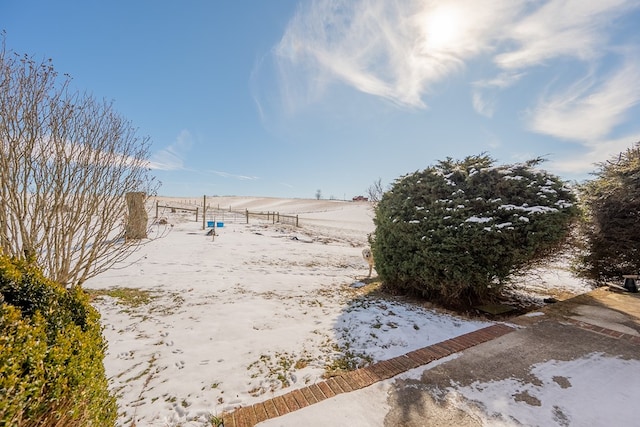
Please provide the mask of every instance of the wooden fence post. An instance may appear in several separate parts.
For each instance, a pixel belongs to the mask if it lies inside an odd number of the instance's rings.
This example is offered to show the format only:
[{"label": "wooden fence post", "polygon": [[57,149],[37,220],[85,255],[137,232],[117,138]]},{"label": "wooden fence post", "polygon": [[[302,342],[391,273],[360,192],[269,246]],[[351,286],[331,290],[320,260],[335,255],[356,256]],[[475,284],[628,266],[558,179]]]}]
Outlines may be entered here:
[{"label": "wooden fence post", "polygon": [[249,212],[247,208],[246,211],[246,223],[249,224]]},{"label": "wooden fence post", "polygon": [[127,221],[125,227],[125,240],[133,239],[137,240],[146,238],[147,234],[148,216],[145,207],[145,200],[146,194],[143,192],[130,192],[125,194],[125,197],[128,209]]}]

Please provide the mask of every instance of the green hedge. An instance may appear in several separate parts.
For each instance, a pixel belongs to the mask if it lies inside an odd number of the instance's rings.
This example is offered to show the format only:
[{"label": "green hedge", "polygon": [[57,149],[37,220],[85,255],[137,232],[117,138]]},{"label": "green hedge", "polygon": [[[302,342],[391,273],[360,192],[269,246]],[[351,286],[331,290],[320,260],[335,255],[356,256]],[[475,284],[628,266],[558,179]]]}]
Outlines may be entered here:
[{"label": "green hedge", "polygon": [[598,170],[593,173],[594,178],[579,187],[581,204],[583,208],[584,218],[582,225],[584,247],[577,266],[581,276],[599,281],[603,284],[608,281],[622,281],[622,276],[628,274],[637,274],[640,269],[640,241],[638,237],[640,230],[640,142],[636,142],[632,147],[605,162],[598,164]]},{"label": "green hedge", "polygon": [[466,305],[496,299],[513,273],[524,268],[532,262],[553,254],[569,233],[570,226],[577,216],[574,193],[557,177],[535,167],[540,160],[536,159],[526,163],[496,166],[492,158],[485,155],[467,157],[460,161],[447,159],[422,171],[418,171],[398,179],[377,205],[375,220],[376,230],[371,243],[377,271],[385,286],[395,292],[415,294],[428,299],[448,305]]},{"label": "green hedge", "polygon": [[115,399],[109,392],[103,364],[105,345],[98,313],[89,303],[88,298],[80,288],[68,289],[43,277],[39,270],[23,261],[16,261],[0,255],[0,425],[27,426],[114,426],[117,415]]}]

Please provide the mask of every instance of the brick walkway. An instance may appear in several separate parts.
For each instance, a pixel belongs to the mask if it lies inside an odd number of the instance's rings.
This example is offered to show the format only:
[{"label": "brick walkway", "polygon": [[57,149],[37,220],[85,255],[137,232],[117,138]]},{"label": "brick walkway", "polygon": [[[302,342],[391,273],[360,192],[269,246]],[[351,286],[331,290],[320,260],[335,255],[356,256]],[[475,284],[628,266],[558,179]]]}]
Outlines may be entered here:
[{"label": "brick walkway", "polygon": [[590,324],[582,321],[568,318],[570,319],[565,319],[566,322],[585,330],[607,336],[611,338],[625,340],[636,345],[640,345],[640,336],[632,335],[606,328]]},{"label": "brick walkway", "polygon": [[388,379],[414,368],[418,367],[509,333],[513,328],[503,324],[497,324],[444,341],[427,347],[412,351],[404,355],[376,363],[366,367],[345,373],[268,400],[238,409],[230,413],[223,414],[224,427],[251,427],[260,422],[283,415],[319,402],[345,392],[349,392],[364,388],[382,380]]}]

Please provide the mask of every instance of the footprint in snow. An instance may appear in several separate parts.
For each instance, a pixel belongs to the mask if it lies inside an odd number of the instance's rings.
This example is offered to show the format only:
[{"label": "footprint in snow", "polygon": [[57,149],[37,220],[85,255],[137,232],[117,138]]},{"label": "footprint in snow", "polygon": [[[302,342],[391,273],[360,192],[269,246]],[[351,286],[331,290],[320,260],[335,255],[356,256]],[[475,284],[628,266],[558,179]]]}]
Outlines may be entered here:
[{"label": "footprint in snow", "polygon": [[180,417],[184,417],[186,413],[186,412],[183,408],[176,404],[174,404],[173,407],[176,412],[179,416]]},{"label": "footprint in snow", "polygon": [[183,369],[185,366],[185,362],[181,360],[181,361],[176,362],[175,365],[178,369]]},{"label": "footprint in snow", "polygon": [[134,353],[133,351],[126,351],[128,352],[123,352],[119,353],[117,357],[120,359],[126,360],[130,360],[133,359]]}]

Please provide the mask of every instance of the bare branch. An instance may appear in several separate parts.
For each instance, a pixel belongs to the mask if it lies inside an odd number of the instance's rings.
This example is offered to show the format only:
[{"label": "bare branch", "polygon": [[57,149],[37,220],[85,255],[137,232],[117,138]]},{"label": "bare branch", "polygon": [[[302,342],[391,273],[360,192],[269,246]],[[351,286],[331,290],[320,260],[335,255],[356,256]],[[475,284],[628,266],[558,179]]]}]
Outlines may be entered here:
[{"label": "bare branch", "polygon": [[367,190],[367,194],[370,201],[376,203],[380,201],[385,191],[382,185],[381,178],[377,178],[379,179],[373,183]]},{"label": "bare branch", "polygon": [[148,198],[159,188],[148,167],[149,139],[140,137],[130,123],[115,112],[110,103],[97,100],[86,94],[70,91],[69,78],[60,80],[50,61],[39,62],[28,56],[21,57],[5,48],[3,40],[0,53],[0,248],[4,254],[16,257],[26,257],[37,263],[49,277],[61,283],[79,284],[107,269],[130,254],[143,241],[134,239],[124,239],[126,210],[125,194],[142,191]]}]

